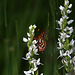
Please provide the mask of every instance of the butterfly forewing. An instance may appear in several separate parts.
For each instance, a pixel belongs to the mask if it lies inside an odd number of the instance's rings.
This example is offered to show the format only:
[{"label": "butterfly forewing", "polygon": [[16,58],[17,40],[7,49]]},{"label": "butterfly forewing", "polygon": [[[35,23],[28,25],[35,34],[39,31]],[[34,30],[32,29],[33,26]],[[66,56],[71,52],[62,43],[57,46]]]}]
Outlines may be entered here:
[{"label": "butterfly forewing", "polygon": [[41,43],[39,40],[38,45],[39,45],[38,48],[39,46],[39,51],[44,51],[46,48],[46,41],[42,39],[41,38]]}]

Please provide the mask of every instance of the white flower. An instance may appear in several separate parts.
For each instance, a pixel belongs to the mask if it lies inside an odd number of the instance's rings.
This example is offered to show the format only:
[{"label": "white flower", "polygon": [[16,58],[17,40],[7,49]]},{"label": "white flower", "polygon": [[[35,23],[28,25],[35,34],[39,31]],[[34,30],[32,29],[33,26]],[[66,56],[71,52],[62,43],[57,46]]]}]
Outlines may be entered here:
[{"label": "white flower", "polygon": [[73,53],[73,49],[71,49],[70,52],[71,55]]},{"label": "white flower", "polygon": [[57,58],[65,56],[69,56],[71,58],[70,54],[74,52],[73,51],[71,48],[71,50],[67,50],[64,54],[64,51],[62,50],[60,50],[60,56]]},{"label": "white flower", "polygon": [[23,58],[21,59],[28,60],[28,58],[21,57]]},{"label": "white flower", "polygon": [[65,31],[73,29],[73,27],[68,27],[68,26],[64,29],[67,29]]},{"label": "white flower", "polygon": [[57,21],[60,27],[61,30],[62,28],[62,22],[58,21]]},{"label": "white flower", "polygon": [[63,66],[67,65],[65,66],[68,66],[68,63],[66,59],[64,59],[66,58],[62,59],[62,63],[66,65],[63,65]]},{"label": "white flower", "polygon": [[38,47],[34,44],[33,43],[32,48],[36,48]]},{"label": "white flower", "polygon": [[65,33],[60,33],[60,37],[63,41],[64,43],[65,39],[65,38],[69,38],[70,36]]},{"label": "white flower", "polygon": [[70,45],[72,45],[73,46],[75,41],[72,39],[70,43]]},{"label": "white flower", "polygon": [[57,30],[61,30],[61,28],[56,28]]},{"label": "white flower", "polygon": [[66,64],[67,67],[68,65],[68,64],[66,60],[62,61]]},{"label": "white flower", "polygon": [[75,55],[72,59],[72,61],[75,67]]},{"label": "white flower", "polygon": [[23,37],[23,41],[25,42],[29,41],[27,39]]},{"label": "white flower", "polygon": [[35,40],[34,39],[32,43],[34,44],[32,46],[34,54],[36,55],[40,55],[36,52],[38,52],[37,46],[35,44],[38,42]]},{"label": "white flower", "polygon": [[37,60],[33,58],[32,59],[30,62],[31,63],[35,64],[34,65],[34,67],[37,67],[36,62]]},{"label": "white flower", "polygon": [[75,46],[73,46],[72,49],[75,54]]},{"label": "white flower", "polygon": [[60,22],[63,22],[63,18],[60,18]]},{"label": "white flower", "polygon": [[63,30],[65,31],[69,30],[69,34],[71,35],[73,31],[73,27],[68,27],[68,26],[64,29]]},{"label": "white flower", "polygon": [[33,68],[30,69],[30,70],[33,75],[34,75],[34,72],[39,68],[37,67]]},{"label": "white flower", "polygon": [[68,49],[63,55],[64,56],[69,56],[71,58],[70,54],[74,51],[72,50],[69,51]]},{"label": "white flower", "polygon": [[64,65],[59,68],[60,69],[64,67],[64,66]]},{"label": "white flower", "polygon": [[65,9],[63,8],[65,7],[61,6],[58,8],[62,11]]},{"label": "white flower", "polygon": [[33,58],[32,59],[30,62],[31,63],[35,64],[34,65],[34,67],[37,67],[37,63],[36,65],[37,60]]},{"label": "white flower", "polygon": [[74,20],[69,20],[67,23],[68,25],[72,23]]},{"label": "white flower", "polygon": [[69,30],[70,30],[69,33],[71,35],[73,31],[73,27],[70,27]]},{"label": "white flower", "polygon": [[64,52],[63,50],[60,50],[60,57],[62,57]]},{"label": "white flower", "polygon": [[58,42],[59,46],[58,49],[62,49],[63,48],[63,44],[60,42]]},{"label": "white flower", "polygon": [[29,51],[32,51],[32,46],[30,46],[29,49]]},{"label": "white flower", "polygon": [[65,29],[62,30],[66,31],[69,30],[70,27],[67,26]]},{"label": "white flower", "polygon": [[29,73],[31,73],[30,69],[29,71],[24,71],[24,74],[27,75],[32,75]]},{"label": "white flower", "polygon": [[33,27],[36,28],[36,25],[34,23]]},{"label": "white flower", "polygon": [[38,41],[34,40],[33,41],[32,43],[34,44],[37,44]]},{"label": "white flower", "polygon": [[64,19],[67,19],[70,18],[65,15],[61,17]]},{"label": "white flower", "polygon": [[30,25],[29,27],[30,31],[32,29],[32,25]]},{"label": "white flower", "polygon": [[26,55],[27,60],[28,59],[32,56],[31,52],[28,52]]},{"label": "white flower", "polygon": [[33,63],[35,68],[36,67],[38,66],[36,65],[44,65],[40,62],[40,58],[37,59],[39,60],[37,60],[33,58],[32,59],[30,62],[31,63]]},{"label": "white flower", "polygon": [[31,63],[35,63],[36,61],[36,59],[32,58],[33,59],[29,62]]},{"label": "white flower", "polygon": [[30,35],[31,34],[27,33],[28,37],[30,37]]},{"label": "white flower", "polygon": [[32,68],[28,71],[24,71],[24,74],[29,75],[31,75],[31,73],[34,75],[34,72],[39,68],[37,67],[33,68]]},{"label": "white flower", "polygon": [[42,75],[43,75],[43,73],[39,74]]},{"label": "white flower", "polygon": [[67,13],[69,14],[73,11],[68,10],[67,9]]},{"label": "white flower", "polygon": [[62,25],[62,22],[58,21],[57,21],[59,25]]},{"label": "white flower", "polygon": [[32,35],[34,32],[34,28],[32,31]]},{"label": "white flower", "polygon": [[73,69],[75,72],[75,56],[74,56],[71,61],[71,64],[73,64]]},{"label": "white flower", "polygon": [[38,49],[34,48],[33,51],[35,55],[40,55],[36,52],[38,52]]},{"label": "white flower", "polygon": [[36,63],[37,65],[41,65],[39,64],[43,65],[44,64],[40,63],[40,58],[39,58]]},{"label": "white flower", "polygon": [[70,4],[68,8],[71,8],[72,6],[72,4]]},{"label": "white flower", "polygon": [[68,5],[69,3],[69,1],[67,0],[65,0],[65,5]]},{"label": "white flower", "polygon": [[60,50],[60,56],[58,56],[57,60],[59,57],[63,57],[64,51],[62,50]]},{"label": "white flower", "polygon": [[27,39],[30,40],[30,38]]},{"label": "white flower", "polygon": [[71,65],[72,63],[72,58],[70,61]]},{"label": "white flower", "polygon": [[62,49],[63,48],[63,44],[61,43],[59,37],[58,39],[59,43],[58,41],[59,46],[58,49]]}]

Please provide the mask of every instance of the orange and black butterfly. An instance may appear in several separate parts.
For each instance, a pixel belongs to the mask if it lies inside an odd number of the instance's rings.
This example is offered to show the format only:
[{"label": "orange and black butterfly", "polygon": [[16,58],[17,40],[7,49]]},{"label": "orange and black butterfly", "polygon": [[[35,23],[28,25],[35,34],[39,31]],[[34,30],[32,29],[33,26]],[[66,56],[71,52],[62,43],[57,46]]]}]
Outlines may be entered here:
[{"label": "orange and black butterfly", "polygon": [[42,32],[38,37],[35,37],[33,38],[38,40],[38,44],[37,44],[39,51],[43,52],[46,48],[46,42],[47,34],[46,30]]}]

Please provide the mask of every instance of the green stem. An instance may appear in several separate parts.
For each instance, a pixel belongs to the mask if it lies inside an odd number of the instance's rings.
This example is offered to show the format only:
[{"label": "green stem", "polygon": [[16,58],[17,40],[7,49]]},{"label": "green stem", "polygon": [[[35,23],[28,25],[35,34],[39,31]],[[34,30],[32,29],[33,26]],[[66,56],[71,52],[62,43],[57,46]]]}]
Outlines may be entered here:
[{"label": "green stem", "polygon": [[4,2],[4,9],[5,21],[5,26],[7,29],[7,21],[6,10],[6,0]]}]

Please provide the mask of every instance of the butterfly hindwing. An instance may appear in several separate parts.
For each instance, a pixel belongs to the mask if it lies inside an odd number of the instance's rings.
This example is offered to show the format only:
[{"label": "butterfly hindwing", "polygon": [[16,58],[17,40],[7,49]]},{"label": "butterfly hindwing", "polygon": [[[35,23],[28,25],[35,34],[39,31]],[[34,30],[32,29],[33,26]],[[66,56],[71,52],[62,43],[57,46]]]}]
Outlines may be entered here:
[{"label": "butterfly hindwing", "polygon": [[46,48],[46,36],[47,38],[46,33],[48,32],[45,31],[43,32],[37,37],[38,41],[38,45],[39,51],[44,51]]},{"label": "butterfly hindwing", "polygon": [[38,42],[39,47],[38,45],[39,48],[39,51],[44,51],[46,48],[46,41],[42,39],[40,39],[42,40]]}]

